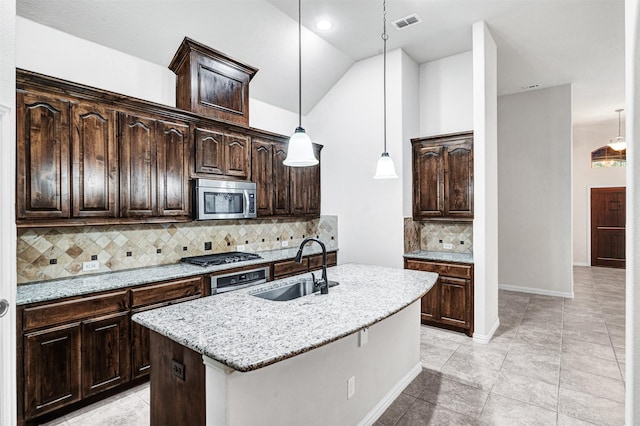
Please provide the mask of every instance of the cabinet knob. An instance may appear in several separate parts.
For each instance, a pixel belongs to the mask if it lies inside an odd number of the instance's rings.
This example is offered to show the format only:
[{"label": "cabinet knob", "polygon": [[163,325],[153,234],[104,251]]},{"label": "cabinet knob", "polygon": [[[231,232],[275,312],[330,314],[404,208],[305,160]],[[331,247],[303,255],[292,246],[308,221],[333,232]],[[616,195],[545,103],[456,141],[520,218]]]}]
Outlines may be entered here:
[{"label": "cabinet knob", "polygon": [[2,317],[8,312],[9,308],[9,302],[5,299],[0,299],[0,318]]}]

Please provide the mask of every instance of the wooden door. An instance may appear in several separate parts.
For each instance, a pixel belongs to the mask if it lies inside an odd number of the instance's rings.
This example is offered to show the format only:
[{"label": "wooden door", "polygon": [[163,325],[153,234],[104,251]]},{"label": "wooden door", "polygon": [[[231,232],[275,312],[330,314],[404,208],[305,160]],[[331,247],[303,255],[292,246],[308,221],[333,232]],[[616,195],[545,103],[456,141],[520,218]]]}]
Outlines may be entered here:
[{"label": "wooden door", "polygon": [[291,210],[290,207],[290,168],[282,163],[286,159],[287,153],[287,143],[276,143],[273,147],[273,177],[272,181],[273,189],[273,213],[276,215],[289,215]]},{"label": "wooden door", "polygon": [[116,217],[118,205],[118,169],[116,127],[117,116],[115,111],[98,104],[88,103],[72,104],[71,112],[72,120],[72,151],[71,155],[72,183],[72,217]]},{"label": "wooden door", "polygon": [[466,139],[461,141],[449,143],[445,145],[445,163],[444,168],[445,172],[444,189],[444,212],[445,216],[453,218],[473,218],[473,156],[472,143],[471,139]]},{"label": "wooden door", "polygon": [[128,329],[129,321],[129,312],[122,312],[111,316],[82,321],[82,345],[83,349],[82,364],[82,390],[83,398],[111,388],[126,382],[129,378],[129,338]]},{"label": "wooden door", "polygon": [[37,219],[68,218],[70,214],[69,157],[69,105],[67,101],[43,95],[18,92],[17,97],[17,176],[16,213],[17,219]]},{"label": "wooden door", "polygon": [[120,113],[120,187],[121,217],[138,217],[157,216],[157,200],[156,196],[157,186],[157,149],[155,125],[154,119]]},{"label": "wooden door", "polygon": [[189,128],[187,124],[158,121],[157,126],[157,144],[158,216],[190,216],[189,177]]},{"label": "wooden door", "polygon": [[413,148],[413,194],[414,198],[413,207],[413,214],[414,218],[424,218],[443,217],[445,213],[444,204],[444,163],[443,156],[444,148],[441,146],[433,146],[418,144]]},{"label": "wooden door", "polygon": [[196,128],[195,133],[196,155],[196,172],[217,175],[224,175],[224,134],[218,130],[200,128]]},{"label": "wooden door", "polygon": [[436,283],[429,292],[424,295],[421,300],[421,320],[433,321],[438,319],[438,304],[440,289],[439,290],[440,284]]},{"label": "wooden door", "polygon": [[625,238],[626,216],[626,187],[616,187],[614,188],[591,188],[591,266],[599,266],[621,268],[625,268]]},{"label": "wooden door", "polygon": [[236,178],[245,179],[249,179],[251,170],[250,165],[250,138],[247,136],[239,134],[225,134],[224,155],[224,174]]},{"label": "wooden door", "polygon": [[252,179],[256,184],[256,202],[257,216],[264,217],[273,215],[274,184],[273,181],[273,146],[270,142],[262,141],[254,138],[252,142]]},{"label": "wooden door", "polygon": [[80,387],[81,377],[80,364],[81,348],[79,323],[71,324],[26,334],[24,338],[25,353],[24,364],[26,381],[25,386],[25,418],[31,418],[46,413],[81,399]]},{"label": "wooden door", "polygon": [[469,312],[469,284],[468,280],[457,278],[440,276],[439,281],[440,288],[439,313],[439,321],[444,324],[464,328],[468,328],[470,323]]}]

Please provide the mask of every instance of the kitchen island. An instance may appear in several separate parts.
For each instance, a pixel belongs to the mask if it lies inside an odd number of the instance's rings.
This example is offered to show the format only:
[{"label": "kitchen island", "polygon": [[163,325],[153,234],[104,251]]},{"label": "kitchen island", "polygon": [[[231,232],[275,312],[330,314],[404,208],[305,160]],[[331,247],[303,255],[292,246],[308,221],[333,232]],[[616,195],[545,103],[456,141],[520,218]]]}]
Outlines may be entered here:
[{"label": "kitchen island", "polygon": [[216,425],[271,424],[371,424],[420,371],[419,303],[421,298],[436,282],[437,274],[376,266],[347,264],[328,269],[329,280],[340,282],[325,295],[314,294],[287,301],[272,301],[253,296],[259,291],[292,283],[309,274],[272,282],[252,288],[204,298],[134,315],[133,320],[151,329],[151,424],[179,423]]}]

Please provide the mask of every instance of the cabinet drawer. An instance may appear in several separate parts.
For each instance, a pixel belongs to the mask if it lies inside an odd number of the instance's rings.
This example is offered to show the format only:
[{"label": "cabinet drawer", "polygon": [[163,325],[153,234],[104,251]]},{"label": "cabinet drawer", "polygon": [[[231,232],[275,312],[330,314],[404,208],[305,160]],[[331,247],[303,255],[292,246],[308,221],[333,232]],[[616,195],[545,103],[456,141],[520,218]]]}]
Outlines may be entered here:
[{"label": "cabinet drawer", "polygon": [[273,272],[274,278],[279,278],[286,275],[292,275],[298,273],[302,273],[307,272],[308,268],[308,259],[303,259],[302,263],[298,263],[293,260],[276,263],[274,263],[273,268]]},{"label": "cabinet drawer", "polygon": [[[312,271],[322,268],[322,255],[322,254],[309,256],[308,260],[309,264],[309,270]],[[327,253],[327,266],[336,266],[337,262],[337,256],[336,252]]]},{"label": "cabinet drawer", "polygon": [[202,287],[202,277],[197,277],[187,279],[162,283],[141,288],[136,288],[131,290],[131,306],[136,307],[163,302],[175,299],[180,299],[200,294]]},{"label": "cabinet drawer", "polygon": [[113,293],[89,297],[30,308],[25,308],[23,314],[23,326],[25,331],[42,327],[55,325],[80,320],[110,313],[125,311],[127,308],[127,291],[121,291]]},{"label": "cabinet drawer", "polygon": [[451,264],[435,262],[431,262],[407,259],[406,264],[407,269],[418,270],[437,273],[440,275],[452,277],[458,277],[468,279],[472,278],[472,265]]}]

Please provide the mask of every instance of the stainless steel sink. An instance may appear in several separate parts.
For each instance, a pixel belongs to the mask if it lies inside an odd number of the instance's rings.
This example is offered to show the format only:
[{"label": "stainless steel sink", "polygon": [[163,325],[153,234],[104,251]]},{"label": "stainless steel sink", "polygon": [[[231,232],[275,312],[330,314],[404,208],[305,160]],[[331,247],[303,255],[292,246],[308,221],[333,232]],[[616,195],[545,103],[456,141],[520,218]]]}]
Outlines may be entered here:
[{"label": "stainless steel sink", "polygon": [[[291,300],[314,293],[318,292],[320,288],[315,288],[312,279],[305,279],[300,281],[284,286],[271,289],[255,293],[252,294],[254,296],[273,301],[286,301]],[[339,283],[329,281],[329,287],[334,286]]]}]

